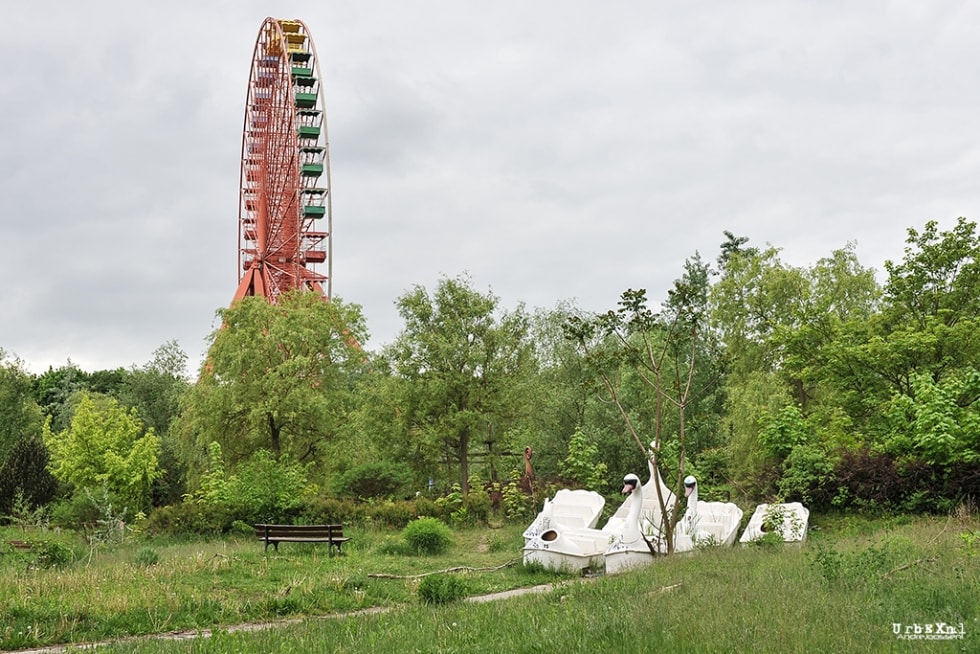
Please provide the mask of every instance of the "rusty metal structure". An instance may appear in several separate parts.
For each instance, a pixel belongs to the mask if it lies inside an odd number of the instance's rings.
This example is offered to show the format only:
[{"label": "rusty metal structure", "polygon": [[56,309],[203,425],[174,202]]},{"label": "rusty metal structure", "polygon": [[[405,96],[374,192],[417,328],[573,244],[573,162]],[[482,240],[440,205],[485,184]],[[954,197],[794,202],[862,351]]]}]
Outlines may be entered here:
[{"label": "rusty metal structure", "polygon": [[232,302],[246,296],[263,296],[274,303],[279,295],[294,288],[318,291],[330,299],[332,277],[332,221],[329,155],[325,113],[318,58],[308,29],[302,21],[267,18],[260,28],[252,57],[244,120],[241,156],[239,219],[239,283]]}]

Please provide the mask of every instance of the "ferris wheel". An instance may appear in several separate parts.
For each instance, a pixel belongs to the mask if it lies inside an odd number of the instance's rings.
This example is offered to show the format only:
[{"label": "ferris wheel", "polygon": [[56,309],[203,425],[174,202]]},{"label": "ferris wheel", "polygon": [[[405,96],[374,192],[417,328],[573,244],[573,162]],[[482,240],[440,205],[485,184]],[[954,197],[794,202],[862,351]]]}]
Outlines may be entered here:
[{"label": "ferris wheel", "polygon": [[260,27],[251,63],[242,140],[239,215],[239,283],[233,301],[252,295],[261,295],[273,302],[284,292],[295,289],[315,290],[330,298],[332,277],[332,222],[328,142],[318,60],[309,31],[302,21],[267,18]]}]

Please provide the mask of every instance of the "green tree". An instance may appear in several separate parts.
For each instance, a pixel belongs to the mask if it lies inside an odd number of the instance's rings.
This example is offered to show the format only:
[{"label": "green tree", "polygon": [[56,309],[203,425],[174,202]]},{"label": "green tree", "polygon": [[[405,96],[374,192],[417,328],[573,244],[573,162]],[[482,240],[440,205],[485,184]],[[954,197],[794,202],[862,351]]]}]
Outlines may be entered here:
[{"label": "green tree", "polygon": [[10,511],[18,497],[25,501],[28,507],[33,509],[46,505],[54,499],[57,491],[57,481],[48,470],[49,453],[39,433],[24,437],[17,441],[0,466],[0,514],[5,514]]},{"label": "green tree", "polygon": [[[980,358],[980,237],[976,232],[976,224],[960,218],[953,230],[941,231],[933,220],[921,231],[909,228],[903,260],[896,262],[889,260],[885,265],[888,275],[879,310],[866,318],[858,317],[840,324],[836,338],[826,340],[817,356],[809,361],[810,370],[847,418],[847,427],[856,434],[858,442],[874,447],[896,442],[893,435],[918,429],[910,425],[902,429],[896,422],[896,402],[918,404],[917,392],[933,393],[933,386],[940,388],[969,376]],[[932,399],[923,398],[922,405],[932,405]]]},{"label": "green tree", "polygon": [[[685,262],[684,275],[675,282],[661,311],[656,313],[649,307],[645,290],[627,290],[622,294],[618,308],[596,316],[574,316],[565,324],[565,333],[585,354],[606,395],[610,398],[640,453],[645,457],[650,443],[654,468],[658,475],[669,457],[676,467],[676,494],[680,496],[687,455],[688,423],[694,407],[702,406],[699,399],[709,396],[720,381],[715,374],[703,375],[705,370],[720,372],[714,365],[713,341],[707,323],[707,297],[710,270],[698,255]],[[663,527],[669,551],[673,549],[673,521],[668,521]],[[628,378],[639,384],[646,392],[640,395],[623,383]],[[658,485],[658,498],[663,516],[667,514],[664,497],[660,497]],[[671,431],[665,429],[668,414],[674,418]]]},{"label": "green tree", "polygon": [[205,455],[209,443],[217,442],[232,466],[260,450],[268,450],[276,460],[286,453],[293,460],[304,464],[318,460],[326,442],[339,436],[351,407],[353,385],[367,358],[359,344],[367,338],[360,307],[335,298],[327,302],[318,293],[297,291],[281,295],[275,305],[260,297],[247,297],[218,312],[223,324],[211,336],[211,344],[197,383],[184,396],[184,408],[179,425],[186,459],[200,470],[206,464]]},{"label": "green tree", "polygon": [[938,382],[928,375],[916,374],[911,378],[912,394],[895,394],[887,411],[887,417],[891,430],[886,446],[889,452],[899,457],[918,458],[932,465],[946,466],[958,463],[971,463],[980,461],[980,371],[973,368],[948,375]]},{"label": "green tree", "polygon": [[56,368],[49,366],[48,370],[35,378],[34,383],[35,397],[45,416],[49,416],[52,421],[51,428],[56,431],[61,431],[69,426],[74,409],[73,399],[80,392],[88,390],[88,375],[69,359],[66,365]]},{"label": "green tree", "polygon": [[134,367],[122,376],[116,394],[120,401],[126,405],[137,409],[142,421],[162,437],[168,432],[172,421],[179,415],[180,399],[189,386],[187,379],[187,354],[181,349],[176,341],[170,340],[154,350],[152,360],[139,368]]},{"label": "green tree", "polygon": [[179,416],[182,397],[188,390],[187,356],[175,340],[170,340],[156,349],[151,360],[140,368],[134,367],[124,374],[115,394],[122,403],[137,410],[142,421],[161,437],[160,467],[163,473],[153,486],[153,505],[163,505],[177,503],[185,491],[186,468],[180,460],[180,444],[175,430],[171,430],[171,425],[176,423]]},{"label": "green tree", "polygon": [[68,429],[55,434],[46,424],[43,438],[51,453],[51,471],[55,477],[80,489],[97,489],[103,486],[132,510],[148,509],[152,483],[160,474],[158,463],[161,442],[152,429],[145,429],[135,410],[126,411],[115,399],[84,394],[81,399]]},{"label": "green tree", "polygon": [[0,465],[5,460],[8,454],[20,440],[26,437],[40,435],[43,422],[42,413],[34,397],[32,377],[24,368],[22,361],[15,357],[11,358],[0,347]]},{"label": "green tree", "polygon": [[577,430],[570,439],[567,456],[561,463],[561,470],[564,477],[569,480],[577,482],[587,489],[602,493],[608,488],[609,480],[607,476],[608,470],[606,464],[600,460],[600,454],[599,449],[593,440],[581,430]]},{"label": "green tree", "polygon": [[472,454],[478,450],[488,459],[491,480],[496,474],[495,461],[502,449],[511,449],[506,436],[532,412],[533,397],[528,392],[536,367],[533,347],[529,340],[529,318],[520,307],[514,312],[499,311],[499,297],[476,291],[467,277],[441,279],[432,294],[419,285],[398,299],[397,306],[406,326],[386,352],[393,372],[400,380],[398,387],[403,403],[401,409],[405,426],[419,450],[438,454],[446,462],[458,467],[460,486],[465,494],[469,487],[469,465]]},{"label": "green tree", "polygon": [[606,399],[586,358],[575,342],[565,337],[563,327],[568,320],[582,312],[570,303],[561,303],[553,309],[535,311],[532,323],[532,340],[535,344],[540,367],[536,383],[540,388],[532,423],[526,430],[525,444],[534,450],[534,471],[539,478],[545,479],[563,474],[562,462],[571,449],[574,435],[584,429],[601,454],[601,459],[609,468],[618,471],[630,468],[630,461],[636,461],[635,449],[625,434],[621,417]]},{"label": "green tree", "polygon": [[729,449],[733,455],[732,468],[736,482],[750,494],[769,494],[776,479],[766,471],[779,466],[793,448],[777,448],[778,457],[759,443],[766,416],[779,416],[786,410],[799,411],[801,418],[818,427],[820,443],[843,445],[853,438],[853,420],[843,407],[849,403],[853,408],[864,401],[862,394],[827,381],[835,373],[850,375],[862,369],[853,355],[843,350],[856,330],[865,329],[876,313],[881,292],[871,271],[859,265],[852,243],[808,269],[785,266],[774,247],[763,250],[731,248],[727,256],[719,259],[722,275],[711,291],[712,314],[724,344],[729,366],[725,391],[730,436]]}]

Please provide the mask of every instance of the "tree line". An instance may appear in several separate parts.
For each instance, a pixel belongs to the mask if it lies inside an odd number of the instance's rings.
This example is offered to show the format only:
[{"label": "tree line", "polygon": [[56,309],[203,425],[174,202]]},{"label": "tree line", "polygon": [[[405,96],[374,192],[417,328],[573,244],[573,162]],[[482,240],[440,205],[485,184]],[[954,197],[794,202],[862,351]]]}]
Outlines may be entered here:
[{"label": "tree line", "polygon": [[[804,268],[788,265],[774,246],[759,247],[727,231],[715,257],[690,256],[659,304],[642,288],[627,289],[606,312],[589,313],[566,301],[551,309],[506,308],[492,292],[478,289],[467,275],[441,278],[434,288],[412,287],[395,301],[404,325],[394,341],[373,352],[363,349],[368,329],[359,305],[306,293],[287,294],[275,305],[250,297],[218,312],[222,325],[211,334],[207,357],[192,382],[185,355],[175,342],[164,343],[144,366],[86,373],[71,363],[31,375],[21,360],[0,350],[0,515],[46,510],[81,521],[94,496],[143,512],[197,500],[240,502],[258,486],[287,501],[299,497],[433,497],[518,488],[532,498],[560,486],[583,486],[609,494],[625,472],[645,472],[649,455],[668,479],[679,484],[684,473],[698,476],[704,499],[799,500],[816,509],[944,511],[980,492],[980,243],[975,224],[961,217],[949,231],[930,220],[920,229],[909,228],[902,258],[885,262],[883,281],[858,261],[853,243]],[[526,447],[533,453],[533,479],[524,464]]]}]

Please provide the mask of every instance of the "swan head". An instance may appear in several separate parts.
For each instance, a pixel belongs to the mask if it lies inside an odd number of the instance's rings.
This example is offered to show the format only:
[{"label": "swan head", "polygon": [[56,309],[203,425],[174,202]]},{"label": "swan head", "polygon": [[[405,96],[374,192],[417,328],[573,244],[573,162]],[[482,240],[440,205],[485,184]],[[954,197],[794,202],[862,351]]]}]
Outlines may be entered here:
[{"label": "swan head", "polygon": [[689,475],[684,479],[685,493],[685,497],[689,497],[695,490],[697,485],[697,479],[693,476]]},{"label": "swan head", "polygon": [[621,494],[627,494],[631,493],[640,486],[640,480],[638,476],[632,473],[629,473],[624,478],[624,486]]}]

